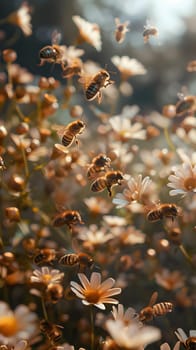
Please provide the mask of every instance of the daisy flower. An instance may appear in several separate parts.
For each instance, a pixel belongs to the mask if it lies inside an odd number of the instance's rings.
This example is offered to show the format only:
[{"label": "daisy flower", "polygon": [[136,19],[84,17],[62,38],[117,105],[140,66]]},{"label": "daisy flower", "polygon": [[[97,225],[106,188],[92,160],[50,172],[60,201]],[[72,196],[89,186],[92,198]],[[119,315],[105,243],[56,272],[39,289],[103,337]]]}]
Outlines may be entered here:
[{"label": "daisy flower", "polygon": [[110,117],[109,122],[112,128],[116,134],[120,139],[120,140],[125,141],[131,139],[137,139],[142,140],[146,139],[146,130],[142,129],[142,124],[138,122],[131,124],[131,122],[130,118],[123,118],[120,116],[115,116],[111,118]]},{"label": "daisy flower", "polygon": [[175,330],[175,334],[181,343],[184,345],[186,349],[194,349],[196,341],[196,330],[190,330],[189,332],[189,336],[187,336],[183,329],[179,328],[178,328],[176,332]]},{"label": "daisy flower", "polygon": [[101,51],[102,41],[101,43],[100,29],[98,25],[94,23],[91,23],[85,20],[79,16],[73,16],[72,18],[79,30],[79,42],[85,41],[91,45],[96,48],[97,51]]},{"label": "daisy flower", "polygon": [[5,345],[0,346],[0,349],[5,350],[28,350],[30,349],[26,340],[22,340],[18,342],[14,347]]},{"label": "daisy flower", "polygon": [[191,192],[196,193],[196,164],[192,165],[190,159],[189,161],[187,160],[186,162],[182,163],[182,165],[177,167],[174,171],[174,174],[170,175],[168,179],[170,182],[166,185],[171,188],[173,189],[169,191],[170,196],[174,196],[179,194],[183,196],[185,196],[189,193]]},{"label": "daisy flower", "polygon": [[167,290],[175,290],[184,286],[184,276],[178,270],[174,271],[169,271],[168,269],[164,269],[160,272],[155,273],[155,278],[157,283],[161,286]]},{"label": "daisy flower", "polygon": [[105,304],[109,303],[110,304],[118,304],[117,300],[113,298],[110,297],[121,293],[121,288],[112,288],[115,282],[114,278],[109,278],[103,282],[101,284],[101,274],[96,272],[92,272],[91,276],[89,281],[85,275],[86,274],[80,273],[79,272],[78,276],[82,285],[82,286],[77,283],[73,281],[71,281],[71,288],[73,292],[77,295],[77,297],[81,298],[84,305],[93,305],[103,310],[105,309]]},{"label": "daisy flower", "polygon": [[124,189],[124,190],[122,194],[118,193],[114,198],[112,202],[116,205],[117,208],[122,208],[132,203],[130,202],[142,202],[144,201],[146,196],[148,196],[151,190],[152,180],[147,176],[142,179],[142,175],[140,174],[135,178],[131,177],[127,183],[128,187],[128,188]]},{"label": "daisy flower", "polygon": [[113,56],[111,59],[112,63],[118,68],[121,74],[122,78],[122,80],[126,80],[131,76],[139,75],[143,75],[147,73],[147,72],[144,66],[137,60],[133,58],[132,59],[127,56],[123,56],[121,57],[117,56]]},{"label": "daisy flower", "polygon": [[85,205],[87,206],[89,210],[93,215],[102,214],[107,214],[110,210],[112,206],[111,204],[107,202],[104,198],[98,197],[88,197],[90,198],[85,198],[84,201]]},{"label": "daisy flower", "polygon": [[86,228],[81,228],[78,234],[78,239],[79,239],[90,245],[94,246],[98,246],[103,244],[113,238],[113,235],[110,233],[106,233],[105,229],[98,229],[97,225],[91,224],[88,229]]},{"label": "daisy flower", "polygon": [[30,10],[30,6],[25,2],[23,3],[22,3],[20,8],[16,11],[12,12],[7,18],[7,22],[8,22],[16,26],[20,27],[20,28],[26,36],[28,36],[32,34],[32,27],[30,22],[31,20]]},{"label": "daisy flower", "polygon": [[141,327],[140,323],[136,322],[131,323],[127,326],[120,320],[108,320],[106,323],[106,327],[110,335],[118,347],[126,349],[134,349],[134,350],[138,349],[143,349],[143,347],[151,343],[160,339],[161,335],[160,330],[154,327],[149,326],[145,326]]},{"label": "daisy flower", "polygon": [[[171,348],[168,343],[164,343],[160,346],[160,350],[171,350]],[[173,350],[179,350],[180,348],[180,341],[176,342],[176,343],[173,348]]]},{"label": "daisy flower", "polygon": [[130,307],[129,308],[125,310],[124,306],[122,304],[118,304],[118,307],[112,306],[112,314],[115,321],[119,320],[121,321],[127,326],[133,322],[139,322],[139,317],[134,309]]},{"label": "daisy flower", "polygon": [[47,286],[50,284],[60,284],[65,274],[56,269],[52,269],[48,267],[44,266],[45,267],[41,267],[41,269],[37,269],[33,271],[33,274],[30,278],[31,283],[39,283],[43,284]]},{"label": "daisy flower", "polygon": [[[15,345],[17,341],[24,340],[22,339],[28,340],[33,339],[38,332],[38,328],[37,321],[38,321],[37,316],[35,313],[29,311],[28,307],[25,305],[21,305],[17,306],[13,312],[5,302],[1,301],[0,304],[0,344]],[[20,346],[18,343],[14,349],[17,350],[21,349],[22,350],[26,349],[24,346],[24,342],[20,342]]]}]

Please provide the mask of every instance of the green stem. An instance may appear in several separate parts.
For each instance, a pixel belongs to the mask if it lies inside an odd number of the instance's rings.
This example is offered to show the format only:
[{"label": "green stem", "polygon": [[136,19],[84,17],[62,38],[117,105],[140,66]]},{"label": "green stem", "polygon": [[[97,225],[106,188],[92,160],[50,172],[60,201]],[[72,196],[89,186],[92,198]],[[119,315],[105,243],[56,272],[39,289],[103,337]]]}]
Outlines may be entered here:
[{"label": "green stem", "polygon": [[43,296],[42,296],[41,300],[43,313],[45,320],[49,321],[48,320],[48,316],[46,307],[45,302]]},{"label": "green stem", "polygon": [[181,252],[184,256],[189,262],[192,266],[193,263],[191,258],[182,244],[178,246],[180,247],[179,248]]},{"label": "green stem", "polygon": [[95,342],[94,333],[94,320],[93,309],[93,305],[90,305],[90,313],[91,329],[91,350],[94,350],[94,340]]},{"label": "green stem", "polygon": [[21,149],[24,165],[24,167],[26,179],[27,181],[29,178],[30,174],[29,170],[28,165],[26,154],[23,146],[21,142]]},{"label": "green stem", "polygon": [[166,141],[168,145],[171,150],[172,151],[176,152],[176,149],[174,143],[173,145],[173,141],[172,141],[167,127],[165,127],[164,130],[164,134]]}]

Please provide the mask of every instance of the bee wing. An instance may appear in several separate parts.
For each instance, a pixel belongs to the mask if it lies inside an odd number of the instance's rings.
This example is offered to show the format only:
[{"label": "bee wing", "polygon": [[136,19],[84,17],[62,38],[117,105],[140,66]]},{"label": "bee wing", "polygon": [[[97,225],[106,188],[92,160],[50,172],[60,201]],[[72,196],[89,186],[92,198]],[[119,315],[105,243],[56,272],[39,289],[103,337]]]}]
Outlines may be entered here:
[{"label": "bee wing", "polygon": [[120,22],[119,18],[116,18],[114,19],[116,27],[120,24]]},{"label": "bee wing", "polygon": [[63,136],[64,132],[65,133],[67,126],[54,124],[52,127],[53,130],[57,132],[57,133],[60,137]]},{"label": "bee wing", "polygon": [[52,32],[51,39],[52,45],[56,45],[54,44],[58,45],[60,42],[62,38],[62,34],[59,32],[57,31],[59,30],[55,30]]},{"label": "bee wing", "polygon": [[151,297],[149,302],[149,306],[153,306],[156,302],[158,297],[158,292],[155,291],[155,293],[154,291]]},{"label": "bee wing", "polygon": [[79,79],[78,78],[78,82],[82,84],[84,88],[86,88],[92,80],[93,78],[93,76],[91,75],[81,75]]}]

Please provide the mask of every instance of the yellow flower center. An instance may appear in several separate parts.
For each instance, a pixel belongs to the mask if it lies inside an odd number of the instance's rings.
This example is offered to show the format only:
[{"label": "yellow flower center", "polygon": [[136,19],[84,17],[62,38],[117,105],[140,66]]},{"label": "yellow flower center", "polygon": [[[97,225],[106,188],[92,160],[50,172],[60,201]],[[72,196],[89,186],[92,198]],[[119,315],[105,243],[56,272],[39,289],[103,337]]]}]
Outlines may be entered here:
[{"label": "yellow flower center", "polygon": [[91,304],[97,304],[99,302],[100,298],[100,294],[98,290],[90,289],[92,290],[86,290],[84,294],[85,296],[86,301],[90,303]]},{"label": "yellow flower center", "polygon": [[50,283],[52,278],[51,274],[44,274],[43,273],[42,278],[43,283],[48,284]]},{"label": "yellow flower center", "polygon": [[13,336],[18,330],[18,326],[16,318],[12,315],[10,316],[6,316],[0,317],[0,334],[7,337]]},{"label": "yellow flower center", "polygon": [[196,177],[189,177],[191,178],[187,178],[184,182],[184,187],[188,190],[190,191],[195,189],[196,187]]}]

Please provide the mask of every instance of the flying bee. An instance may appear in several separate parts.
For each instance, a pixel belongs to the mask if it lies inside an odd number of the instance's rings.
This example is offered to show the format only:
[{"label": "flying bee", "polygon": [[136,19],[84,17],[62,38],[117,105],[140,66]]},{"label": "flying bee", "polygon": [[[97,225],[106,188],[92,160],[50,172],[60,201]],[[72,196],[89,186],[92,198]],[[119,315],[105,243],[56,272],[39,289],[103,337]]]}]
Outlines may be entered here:
[{"label": "flying bee", "polygon": [[108,171],[105,175],[105,176],[98,177],[92,184],[91,186],[91,190],[94,192],[100,192],[107,188],[110,197],[112,195],[111,188],[116,185],[121,185],[122,182],[124,178],[123,179],[123,175],[121,171]]},{"label": "flying bee", "polygon": [[73,253],[67,254],[61,257],[59,261],[59,263],[65,266],[74,266],[78,265],[79,266],[79,270],[83,270],[86,268],[90,268],[94,265],[94,261],[88,254],[80,252],[80,253],[77,254]]},{"label": "flying bee", "polygon": [[61,340],[62,336],[62,331],[59,329],[64,327],[57,325],[55,325],[53,324],[44,319],[40,321],[40,328],[41,332],[43,332],[51,342],[52,344],[56,344],[57,343]]},{"label": "flying bee", "polygon": [[125,23],[120,23],[120,22],[119,18],[115,18],[116,29],[115,32],[115,38],[118,43],[122,43],[124,41],[126,33],[130,30],[127,28],[130,22],[129,21],[123,22]]},{"label": "flying bee", "polygon": [[53,220],[53,226],[58,227],[65,225],[67,225],[70,230],[72,230],[72,227],[75,225],[79,224],[83,224],[83,222],[81,216],[79,212],[74,210],[64,210],[64,211],[56,215],[54,219]]},{"label": "flying bee", "polygon": [[88,101],[91,101],[95,99],[96,98],[98,98],[98,103],[101,103],[102,98],[102,94],[101,89],[106,87],[114,83],[114,81],[110,80],[110,75],[108,71],[104,69],[103,69],[98,72],[98,73],[91,77],[92,76],[89,76],[81,75],[79,82],[83,84],[84,86],[85,91],[85,95]]},{"label": "flying bee", "polygon": [[85,127],[85,125],[83,121],[81,120],[77,120],[70,123],[66,126],[60,125],[55,125],[54,124],[53,129],[57,131],[57,133],[61,138],[62,144],[66,147],[70,146],[73,143],[74,139],[77,145],[78,143],[77,135],[81,134],[83,131]]},{"label": "flying bee", "polygon": [[93,158],[91,163],[89,167],[88,168],[87,172],[87,176],[89,179],[92,178],[98,173],[106,170],[110,167],[111,159],[104,154],[100,153],[100,154]]},{"label": "flying bee", "polygon": [[65,59],[64,60],[65,52],[65,48],[63,45],[59,45],[59,43],[61,39],[61,35],[58,31],[54,30],[52,34],[52,45],[48,45],[43,47],[40,51],[39,54],[40,60],[40,64],[38,65],[42,66],[45,62],[60,64],[64,67],[64,63]]},{"label": "flying bee", "polygon": [[56,256],[56,253],[54,249],[47,248],[43,248],[43,249],[38,250],[38,253],[37,251],[34,257],[34,263],[38,265],[44,263],[50,263],[55,260]]},{"label": "flying bee", "polygon": [[180,328],[178,328],[176,332],[175,330],[175,333],[177,337],[184,346],[186,350],[196,350],[196,330],[190,330],[189,333],[189,337],[187,337],[186,333]]},{"label": "flying bee", "polygon": [[154,26],[153,26],[147,21],[145,26],[144,27],[143,35],[144,43],[147,43],[149,40],[150,36],[158,36],[158,29]]},{"label": "flying bee", "polygon": [[142,309],[139,313],[139,320],[143,322],[144,321],[151,321],[154,317],[159,316],[161,316],[173,311],[173,304],[170,302],[163,302],[155,304],[158,296],[158,292],[154,292],[151,297],[149,303],[149,305]]},{"label": "flying bee", "polygon": [[172,220],[173,221],[175,217],[181,215],[180,208],[176,205],[173,203],[162,203],[164,204],[159,203],[154,205],[154,207],[148,211],[147,216],[147,220],[151,222],[155,222],[163,219],[164,218],[171,218]]},{"label": "flying bee", "polygon": [[187,96],[182,95],[184,94],[179,94],[180,100],[177,102],[176,107],[176,115],[178,116],[182,116],[187,114],[191,114],[196,111],[196,97],[191,95]]}]

